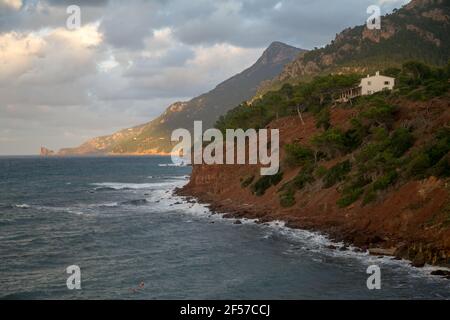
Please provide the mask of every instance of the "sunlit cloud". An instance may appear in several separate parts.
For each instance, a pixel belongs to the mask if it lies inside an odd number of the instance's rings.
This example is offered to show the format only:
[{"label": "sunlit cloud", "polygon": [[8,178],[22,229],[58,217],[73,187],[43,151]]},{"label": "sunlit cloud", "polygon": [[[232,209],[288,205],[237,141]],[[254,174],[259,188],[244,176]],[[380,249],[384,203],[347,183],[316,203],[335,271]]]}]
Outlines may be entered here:
[{"label": "sunlit cloud", "polygon": [[8,7],[12,9],[19,10],[22,6],[23,5],[22,0],[0,0],[0,6],[3,6],[1,5]]}]

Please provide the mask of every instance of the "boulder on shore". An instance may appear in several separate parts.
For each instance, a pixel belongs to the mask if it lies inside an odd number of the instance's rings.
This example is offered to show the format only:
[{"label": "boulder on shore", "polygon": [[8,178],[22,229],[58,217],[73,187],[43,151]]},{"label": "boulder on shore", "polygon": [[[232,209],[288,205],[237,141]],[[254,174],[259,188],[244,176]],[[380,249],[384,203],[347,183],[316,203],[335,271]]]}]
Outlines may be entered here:
[{"label": "boulder on shore", "polygon": [[386,248],[388,249],[382,248],[369,248],[368,250],[370,255],[383,256],[394,256],[397,249],[397,248],[393,247],[395,248]]}]

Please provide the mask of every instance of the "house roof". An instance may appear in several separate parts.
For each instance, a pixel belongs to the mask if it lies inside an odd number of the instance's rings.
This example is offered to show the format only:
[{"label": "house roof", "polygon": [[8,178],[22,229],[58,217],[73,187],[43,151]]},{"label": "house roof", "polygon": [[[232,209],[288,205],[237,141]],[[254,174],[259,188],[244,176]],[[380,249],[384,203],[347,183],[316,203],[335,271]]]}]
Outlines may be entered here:
[{"label": "house roof", "polygon": [[395,78],[387,76],[381,75],[379,71],[377,71],[376,74],[371,76],[372,75],[368,75],[367,77],[361,79],[379,78],[383,78],[394,79],[395,81]]}]

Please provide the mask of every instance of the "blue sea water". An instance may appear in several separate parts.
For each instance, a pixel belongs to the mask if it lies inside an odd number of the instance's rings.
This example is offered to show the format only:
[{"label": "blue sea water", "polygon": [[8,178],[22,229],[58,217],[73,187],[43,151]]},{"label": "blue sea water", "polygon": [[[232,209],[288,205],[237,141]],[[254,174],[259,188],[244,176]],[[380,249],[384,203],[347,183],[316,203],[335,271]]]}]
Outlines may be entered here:
[{"label": "blue sea water", "polygon": [[[0,163],[0,299],[412,299],[450,299],[450,281],[429,275],[431,268],[417,269],[409,267],[407,262],[369,256],[365,253],[345,252],[327,249],[331,241],[319,234],[285,228],[281,222],[262,225],[247,221],[240,225],[212,213],[204,205],[192,203],[172,194],[173,190],[187,182],[190,168],[171,166],[169,157],[51,158],[25,157],[2,157]],[[66,285],[67,278],[66,267],[77,264],[81,269],[81,290],[69,290]],[[368,290],[366,284],[368,266],[376,264],[381,268],[381,290]],[[143,281],[144,287],[136,289]]]}]

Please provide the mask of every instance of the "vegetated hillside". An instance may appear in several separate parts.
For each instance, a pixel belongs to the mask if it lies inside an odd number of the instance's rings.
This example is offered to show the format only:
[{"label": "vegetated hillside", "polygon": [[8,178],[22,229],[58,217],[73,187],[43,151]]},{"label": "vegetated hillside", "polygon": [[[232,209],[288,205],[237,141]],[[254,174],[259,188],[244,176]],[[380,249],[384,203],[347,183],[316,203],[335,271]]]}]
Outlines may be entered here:
[{"label": "vegetated hillside", "polygon": [[306,52],[298,57],[295,61],[287,65],[283,72],[272,81],[264,83],[259,90],[258,96],[270,90],[280,87],[283,83],[309,79],[313,76],[320,74],[325,75],[331,73],[370,73],[390,67],[399,67],[403,63],[410,60],[418,60],[428,64],[445,66],[450,58],[450,43],[447,38],[450,33],[450,0],[412,0],[409,4],[381,18],[381,30],[370,30],[364,25],[346,29],[337,35],[334,41],[322,48]]},{"label": "vegetated hillside", "polygon": [[112,135],[92,139],[77,148],[64,149],[59,152],[60,155],[81,154],[144,154],[169,153],[172,148],[170,137],[173,130],[179,128],[193,130],[193,121],[202,119],[204,128],[212,127],[220,115],[224,114],[238,104],[254,96],[261,82],[276,77],[283,69],[286,64],[294,60],[303,50],[278,42],[273,42],[254,65],[220,84],[214,89],[187,102],[177,102],[168,107],[162,115],[149,123],[133,128],[122,130]]},{"label": "vegetated hillside", "polygon": [[[80,155],[104,155],[111,154],[112,150],[114,146],[122,141],[131,139],[135,139],[138,134],[144,130],[145,125],[142,125],[122,130],[110,135],[93,138],[87,141],[78,147],[74,148],[64,148],[58,151],[57,155],[61,156]],[[41,153],[44,157],[46,154]]]},{"label": "vegetated hillside", "polygon": [[[281,170],[276,176],[259,176],[259,167],[248,165],[194,165],[192,179],[181,193],[196,196],[204,201],[212,203],[212,207],[239,217],[259,218],[261,222],[280,219],[286,221],[289,226],[326,231],[336,238],[354,243],[360,246],[392,248],[396,255],[413,260],[415,266],[420,266],[425,262],[450,265],[450,153],[450,64],[444,68],[432,68],[419,62],[408,62],[400,69],[392,69],[384,71],[397,77],[397,86],[393,92],[382,92],[369,96],[360,97],[348,103],[338,105],[334,100],[342,87],[354,83],[359,75],[331,75],[319,77],[308,83],[293,85],[285,84],[281,90],[267,94],[250,106],[242,105],[231,111],[217,123],[219,128],[260,127],[276,128],[280,130]],[[301,120],[294,105],[304,105]]]}]

